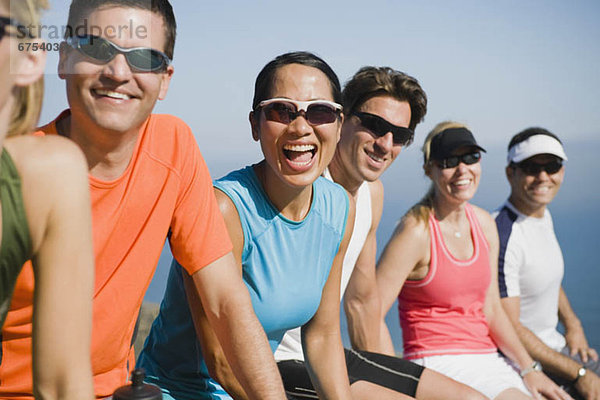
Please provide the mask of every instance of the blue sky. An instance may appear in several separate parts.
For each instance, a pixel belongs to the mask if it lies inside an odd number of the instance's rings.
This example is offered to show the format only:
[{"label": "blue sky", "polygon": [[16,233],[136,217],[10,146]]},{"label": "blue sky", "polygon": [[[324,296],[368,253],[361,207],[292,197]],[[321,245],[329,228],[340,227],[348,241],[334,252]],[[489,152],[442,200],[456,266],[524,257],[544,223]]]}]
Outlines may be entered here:
[{"label": "blue sky", "polygon": [[[416,145],[436,123],[446,119],[456,119],[471,126],[477,138],[485,145],[504,144],[511,135],[530,125],[542,125],[567,140],[597,139],[600,125],[600,41],[600,26],[596,22],[600,12],[600,3],[592,1],[567,2],[551,0],[505,1],[497,2],[476,0],[446,1],[305,1],[296,3],[276,1],[205,1],[173,0],[179,27],[174,60],[175,73],[167,99],[159,103],[156,110],[181,116],[191,126],[209,165],[213,164],[220,174],[231,168],[227,160],[233,160],[233,167],[258,159],[260,149],[252,141],[247,120],[255,77],[264,64],[277,55],[290,50],[308,50],[317,53],[330,63],[343,83],[362,65],[386,65],[406,72],[418,78],[429,96],[429,111],[424,123],[417,128]],[[56,54],[51,54],[48,62],[47,91],[42,122],[50,120],[66,106],[63,83],[56,76]],[[65,24],[69,0],[51,0],[52,9],[46,13],[45,23]]]}]

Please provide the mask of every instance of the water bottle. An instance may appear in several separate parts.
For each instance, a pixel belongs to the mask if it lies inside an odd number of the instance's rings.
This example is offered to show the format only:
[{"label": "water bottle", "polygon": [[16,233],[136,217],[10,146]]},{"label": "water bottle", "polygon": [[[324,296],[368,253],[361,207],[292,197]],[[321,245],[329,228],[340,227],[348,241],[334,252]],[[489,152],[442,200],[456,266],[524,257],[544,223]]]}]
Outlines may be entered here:
[{"label": "water bottle", "polygon": [[144,383],[145,373],[144,369],[136,369],[132,372],[131,379],[131,385],[122,386],[115,391],[112,398],[114,400],[162,400],[162,394],[160,389],[156,385]]}]

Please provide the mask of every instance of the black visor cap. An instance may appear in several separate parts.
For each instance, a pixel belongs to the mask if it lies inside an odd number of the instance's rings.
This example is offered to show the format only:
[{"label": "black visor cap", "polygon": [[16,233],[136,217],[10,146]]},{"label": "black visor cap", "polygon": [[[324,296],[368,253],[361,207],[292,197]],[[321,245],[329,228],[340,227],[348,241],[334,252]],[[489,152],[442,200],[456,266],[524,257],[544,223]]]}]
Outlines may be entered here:
[{"label": "black visor cap", "polygon": [[460,127],[461,128],[450,128],[446,129],[434,137],[431,143],[430,154],[430,160],[441,160],[456,155],[454,151],[464,147],[472,147],[478,149],[479,151],[486,152],[485,149],[478,145],[472,133],[468,129]]}]

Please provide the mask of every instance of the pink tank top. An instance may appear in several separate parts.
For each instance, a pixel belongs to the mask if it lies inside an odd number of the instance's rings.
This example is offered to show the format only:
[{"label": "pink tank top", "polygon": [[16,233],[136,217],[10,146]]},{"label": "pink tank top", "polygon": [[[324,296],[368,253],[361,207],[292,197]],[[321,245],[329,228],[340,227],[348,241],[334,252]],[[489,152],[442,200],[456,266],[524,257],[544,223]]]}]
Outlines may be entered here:
[{"label": "pink tank top", "polygon": [[416,281],[406,281],[398,297],[398,306],[404,346],[404,357],[409,359],[438,355],[486,353],[498,351],[489,334],[489,329],[483,310],[486,295],[491,279],[488,244],[471,206],[466,203],[465,210],[470,226],[474,250],[473,255],[467,260],[457,260],[449,251],[444,242],[438,222],[432,212],[429,219],[429,225],[431,240],[431,254],[430,267],[427,275],[424,279]]}]

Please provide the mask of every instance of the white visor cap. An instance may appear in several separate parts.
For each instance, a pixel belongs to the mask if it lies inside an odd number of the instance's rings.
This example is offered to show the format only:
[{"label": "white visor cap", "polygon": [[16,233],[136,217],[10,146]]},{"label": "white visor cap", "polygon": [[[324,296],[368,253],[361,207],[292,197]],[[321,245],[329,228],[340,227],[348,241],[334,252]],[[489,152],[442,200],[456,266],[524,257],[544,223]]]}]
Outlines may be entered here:
[{"label": "white visor cap", "polygon": [[562,144],[556,139],[550,136],[543,134],[538,134],[532,136],[510,148],[509,150],[507,159],[508,163],[517,163],[539,154],[552,154],[562,159],[562,160],[567,161],[567,157],[564,151]]}]

